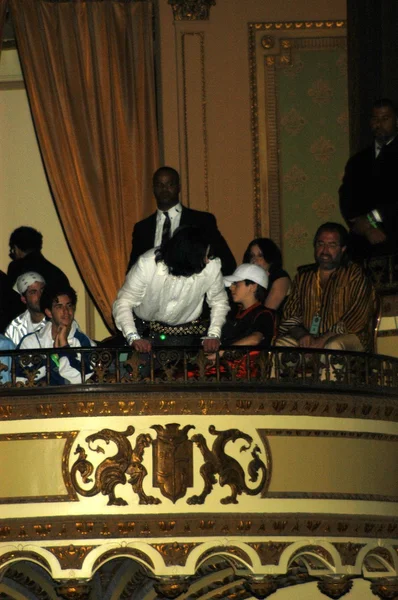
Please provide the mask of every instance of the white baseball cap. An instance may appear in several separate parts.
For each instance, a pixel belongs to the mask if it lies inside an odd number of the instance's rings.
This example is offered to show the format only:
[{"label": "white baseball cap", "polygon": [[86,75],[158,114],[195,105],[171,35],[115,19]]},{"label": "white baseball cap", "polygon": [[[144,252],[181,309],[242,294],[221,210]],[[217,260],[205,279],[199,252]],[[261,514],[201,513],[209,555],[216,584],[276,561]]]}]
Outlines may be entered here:
[{"label": "white baseball cap", "polygon": [[36,272],[26,272],[18,277],[13,287],[14,291],[18,292],[21,295],[23,295],[30,285],[36,282],[46,283],[44,278],[40,274]]},{"label": "white baseball cap", "polygon": [[226,287],[230,287],[230,284],[245,280],[249,280],[254,282],[265,288],[269,287],[268,286],[268,275],[264,269],[258,265],[250,264],[245,263],[237,267],[234,273],[228,276],[224,277],[224,283]]}]

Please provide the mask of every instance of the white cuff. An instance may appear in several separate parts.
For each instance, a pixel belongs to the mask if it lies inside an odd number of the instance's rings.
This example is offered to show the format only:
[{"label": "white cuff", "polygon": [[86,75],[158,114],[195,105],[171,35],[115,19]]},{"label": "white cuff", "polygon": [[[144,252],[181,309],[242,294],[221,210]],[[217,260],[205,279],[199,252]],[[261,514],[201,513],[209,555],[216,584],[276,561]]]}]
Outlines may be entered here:
[{"label": "white cuff", "polygon": [[371,212],[374,218],[378,223],[382,223],[382,219],[380,214],[378,210],[376,209],[374,210],[371,211]]},{"label": "white cuff", "polygon": [[137,333],[130,333],[126,335],[126,340],[129,345],[134,341],[141,339],[140,335]]}]

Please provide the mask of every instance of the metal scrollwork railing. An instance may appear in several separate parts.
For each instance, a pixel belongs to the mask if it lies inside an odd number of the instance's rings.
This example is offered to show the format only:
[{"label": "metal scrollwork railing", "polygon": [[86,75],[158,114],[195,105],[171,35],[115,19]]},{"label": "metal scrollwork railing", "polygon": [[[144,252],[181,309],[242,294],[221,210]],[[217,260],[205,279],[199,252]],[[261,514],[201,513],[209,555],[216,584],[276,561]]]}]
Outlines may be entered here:
[{"label": "metal scrollwork railing", "polygon": [[269,350],[259,350],[252,348],[228,348],[212,357],[207,356],[201,348],[165,347],[146,355],[139,354],[128,347],[112,348],[96,348],[63,349],[62,355],[55,354],[54,349],[41,349],[36,352],[28,351],[0,351],[0,387],[4,390],[10,388],[30,388],[77,384],[86,386],[117,385],[184,385],[188,386],[203,385],[254,385],[298,387],[342,388],[398,393],[398,359],[386,356],[360,353],[303,349],[273,348]]}]

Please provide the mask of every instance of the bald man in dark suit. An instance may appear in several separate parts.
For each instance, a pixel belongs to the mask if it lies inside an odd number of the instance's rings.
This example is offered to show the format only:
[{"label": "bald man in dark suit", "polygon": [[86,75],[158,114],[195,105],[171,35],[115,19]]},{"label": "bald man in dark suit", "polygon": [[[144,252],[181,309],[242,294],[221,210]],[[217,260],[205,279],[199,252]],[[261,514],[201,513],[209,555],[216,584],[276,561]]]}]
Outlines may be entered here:
[{"label": "bald man in dark suit", "polygon": [[158,210],[147,218],[137,223],[134,227],[132,239],[132,249],[128,266],[128,271],[141,255],[151,248],[159,246],[170,238],[178,227],[188,225],[195,226],[207,235],[211,247],[210,254],[221,258],[223,275],[231,274],[236,269],[236,261],[227,243],[218,229],[216,220],[213,214],[188,208],[182,205],[179,200],[180,188],[179,173],[171,167],[164,166],[157,170],[153,177],[153,189],[157,204]]}]

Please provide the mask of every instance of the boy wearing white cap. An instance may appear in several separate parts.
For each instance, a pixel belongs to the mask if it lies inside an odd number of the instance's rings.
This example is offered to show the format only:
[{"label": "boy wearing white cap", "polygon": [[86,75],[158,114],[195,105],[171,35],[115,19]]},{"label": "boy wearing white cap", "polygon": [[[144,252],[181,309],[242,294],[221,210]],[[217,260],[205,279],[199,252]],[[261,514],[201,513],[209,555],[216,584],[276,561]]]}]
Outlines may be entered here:
[{"label": "boy wearing white cap", "polygon": [[21,297],[21,301],[27,306],[27,310],[12,321],[5,330],[5,335],[17,346],[24,336],[30,333],[37,332],[45,325],[46,321],[44,313],[40,310],[40,298],[45,285],[45,280],[40,274],[32,271],[28,271],[18,277],[13,289],[19,293]]},{"label": "boy wearing white cap", "polygon": [[249,264],[241,264],[232,275],[224,277],[224,285],[231,288],[232,301],[240,306],[237,312],[232,311],[227,317],[227,321],[223,327],[221,337],[222,345],[227,346],[233,345],[248,346],[261,346],[266,347],[270,345],[275,334],[275,313],[270,309],[264,307],[268,282],[268,276],[265,270],[257,265]]}]

